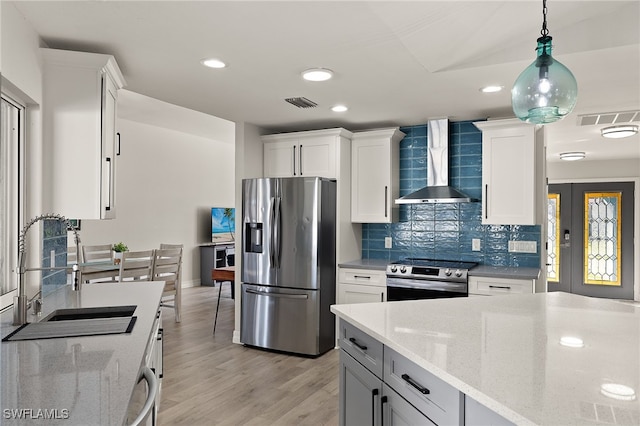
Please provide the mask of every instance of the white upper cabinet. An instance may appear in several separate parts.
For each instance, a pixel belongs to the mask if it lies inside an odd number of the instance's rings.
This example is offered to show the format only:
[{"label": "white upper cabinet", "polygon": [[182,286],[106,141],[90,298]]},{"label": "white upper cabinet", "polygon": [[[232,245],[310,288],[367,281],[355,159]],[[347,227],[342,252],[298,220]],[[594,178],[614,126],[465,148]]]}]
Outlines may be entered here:
[{"label": "white upper cabinet", "polygon": [[44,155],[43,168],[45,185],[43,206],[44,210],[60,214],[73,219],[110,219],[115,217],[116,207],[116,159],[117,155],[116,126],[117,91],[126,84],[113,56],[108,55],[50,49],[43,49],[41,50],[43,61],[43,151]]},{"label": "white upper cabinet", "polygon": [[352,187],[351,218],[352,222],[365,223],[389,223],[398,220],[398,209],[393,202],[399,195],[399,142],[406,135],[396,128],[377,130],[353,133],[352,142]]},{"label": "white upper cabinet", "polygon": [[482,209],[482,223],[502,225],[516,224],[521,225],[537,225],[542,224],[546,214],[546,187],[544,126],[537,126],[514,119],[506,119],[473,123],[482,131],[482,182],[483,186]]},{"label": "white upper cabinet", "polygon": [[316,176],[330,178],[338,178],[338,172],[340,145],[344,139],[350,140],[351,132],[340,128],[335,129],[321,130],[278,134],[263,136],[262,140],[264,145],[264,177]]}]

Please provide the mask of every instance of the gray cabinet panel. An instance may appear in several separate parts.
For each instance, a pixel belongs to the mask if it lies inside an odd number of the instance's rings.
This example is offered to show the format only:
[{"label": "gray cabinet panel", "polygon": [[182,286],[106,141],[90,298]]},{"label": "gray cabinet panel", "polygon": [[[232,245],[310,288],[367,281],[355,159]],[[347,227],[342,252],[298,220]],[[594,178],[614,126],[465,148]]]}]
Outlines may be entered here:
[{"label": "gray cabinet panel", "polygon": [[381,408],[380,404],[382,381],[364,367],[342,349],[340,352],[340,389],[339,412],[340,416],[339,421],[340,426],[365,425],[380,425]]},{"label": "gray cabinet panel", "polygon": [[389,426],[405,426],[428,425],[434,425],[431,421],[392,389],[384,383],[383,388],[382,408],[383,416],[383,424]]}]

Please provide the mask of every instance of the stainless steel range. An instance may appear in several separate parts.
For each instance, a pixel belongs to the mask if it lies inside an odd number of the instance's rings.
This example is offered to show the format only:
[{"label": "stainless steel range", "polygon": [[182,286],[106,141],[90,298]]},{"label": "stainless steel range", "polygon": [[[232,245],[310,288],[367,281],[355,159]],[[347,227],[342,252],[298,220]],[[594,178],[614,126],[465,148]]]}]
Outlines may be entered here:
[{"label": "stainless steel range", "polygon": [[387,301],[461,297],[468,297],[468,271],[478,264],[472,262],[450,261],[419,258],[407,258],[389,264],[386,269],[387,279]]}]

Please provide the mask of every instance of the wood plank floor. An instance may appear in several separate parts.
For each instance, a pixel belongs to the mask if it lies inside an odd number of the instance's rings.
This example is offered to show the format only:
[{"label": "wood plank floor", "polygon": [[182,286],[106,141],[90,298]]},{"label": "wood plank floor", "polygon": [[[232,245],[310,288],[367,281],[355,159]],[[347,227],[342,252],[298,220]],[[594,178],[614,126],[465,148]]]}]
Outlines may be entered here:
[{"label": "wood plank floor", "polygon": [[234,302],[230,297],[229,283],[224,283],[215,337],[212,332],[218,288],[208,287],[187,288],[183,290],[183,310],[181,323],[174,323],[173,309],[163,310],[164,344],[164,372],[158,425],[338,425],[338,350],[332,350],[316,359],[279,354],[246,347],[231,342],[234,325]]}]

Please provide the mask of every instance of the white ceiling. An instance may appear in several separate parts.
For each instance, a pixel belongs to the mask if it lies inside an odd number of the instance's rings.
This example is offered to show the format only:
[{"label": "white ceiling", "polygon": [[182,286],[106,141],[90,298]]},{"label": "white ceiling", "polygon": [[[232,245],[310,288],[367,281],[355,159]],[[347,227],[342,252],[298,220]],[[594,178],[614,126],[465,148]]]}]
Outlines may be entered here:
[{"label": "white ceiling", "polygon": [[[228,120],[256,124],[270,132],[302,130],[341,126],[352,130],[426,123],[427,119],[447,116],[454,121],[512,116],[509,91],[518,74],[533,61],[542,19],[542,1],[232,1],[20,1],[12,2],[49,47],[114,54],[125,77],[129,91]],[[640,158],[640,135],[622,140],[604,140],[599,134],[600,126],[578,126],[578,115],[633,110],[640,110],[640,1],[599,1],[549,0],[547,24],[554,42],[553,56],[572,70],[578,81],[579,98],[574,112],[562,121],[547,125],[548,158],[555,161],[560,151],[586,151],[589,159]],[[313,66],[333,69],[335,77],[326,83],[303,82],[300,72]],[[300,109],[285,102],[284,98],[303,96],[319,104],[316,108]],[[217,56],[229,65],[217,71],[200,66],[200,59]],[[478,89],[488,84],[504,85],[504,92],[484,95]],[[349,111],[340,115],[329,110],[337,102],[349,105]]]}]

